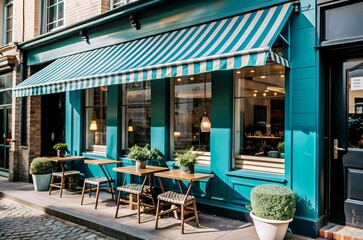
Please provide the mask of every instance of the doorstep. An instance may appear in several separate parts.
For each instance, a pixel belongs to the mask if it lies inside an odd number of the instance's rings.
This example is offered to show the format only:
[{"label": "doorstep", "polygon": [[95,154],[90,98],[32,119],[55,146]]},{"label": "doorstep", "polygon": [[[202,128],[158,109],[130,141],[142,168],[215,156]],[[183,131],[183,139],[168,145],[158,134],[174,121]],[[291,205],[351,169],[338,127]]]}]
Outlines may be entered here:
[{"label": "doorstep", "polygon": [[363,240],[363,229],[353,228],[355,227],[343,226],[332,223],[328,223],[328,224],[319,230],[319,236],[326,239],[341,240]]}]

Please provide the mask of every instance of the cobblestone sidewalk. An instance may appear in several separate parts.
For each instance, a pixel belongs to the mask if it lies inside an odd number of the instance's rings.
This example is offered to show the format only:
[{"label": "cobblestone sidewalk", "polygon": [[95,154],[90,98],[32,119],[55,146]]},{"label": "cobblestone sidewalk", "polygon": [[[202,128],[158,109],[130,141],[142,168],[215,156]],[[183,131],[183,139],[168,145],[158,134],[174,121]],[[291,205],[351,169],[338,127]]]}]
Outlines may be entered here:
[{"label": "cobblestone sidewalk", "polygon": [[106,239],[110,240],[114,238],[108,236],[87,228],[37,211],[33,209],[7,199],[0,199],[0,239],[68,239]]}]

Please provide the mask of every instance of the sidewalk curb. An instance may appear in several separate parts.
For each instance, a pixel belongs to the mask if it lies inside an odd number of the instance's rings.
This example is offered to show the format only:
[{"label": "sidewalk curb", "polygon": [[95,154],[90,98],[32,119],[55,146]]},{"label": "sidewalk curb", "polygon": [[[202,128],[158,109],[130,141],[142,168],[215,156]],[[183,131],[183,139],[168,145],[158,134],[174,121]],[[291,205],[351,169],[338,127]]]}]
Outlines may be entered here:
[{"label": "sidewalk curb", "polygon": [[108,221],[104,219],[73,211],[69,211],[68,209],[62,209],[58,207],[54,206],[45,206],[42,204],[28,201],[16,196],[0,191],[0,198],[9,199],[35,209],[39,211],[62,219],[68,221],[78,224],[118,239],[130,239],[134,240],[141,239],[156,240],[160,240],[164,239],[158,236],[139,230],[120,224]]}]

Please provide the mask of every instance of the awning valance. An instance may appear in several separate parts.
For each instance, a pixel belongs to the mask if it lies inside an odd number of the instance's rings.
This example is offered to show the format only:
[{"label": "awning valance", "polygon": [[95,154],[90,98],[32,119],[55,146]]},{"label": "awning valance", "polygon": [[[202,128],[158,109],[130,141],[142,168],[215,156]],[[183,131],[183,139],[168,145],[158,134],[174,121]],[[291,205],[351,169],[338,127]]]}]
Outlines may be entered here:
[{"label": "awning valance", "polygon": [[282,65],[289,66],[289,62],[271,51],[271,47],[287,21],[292,10],[291,2],[277,6],[188,28],[178,30],[133,41],[76,54],[58,59],[13,88],[13,96],[17,97],[55,93],[118,84],[190,75],[219,70],[237,69],[242,67],[265,65],[268,57]]}]

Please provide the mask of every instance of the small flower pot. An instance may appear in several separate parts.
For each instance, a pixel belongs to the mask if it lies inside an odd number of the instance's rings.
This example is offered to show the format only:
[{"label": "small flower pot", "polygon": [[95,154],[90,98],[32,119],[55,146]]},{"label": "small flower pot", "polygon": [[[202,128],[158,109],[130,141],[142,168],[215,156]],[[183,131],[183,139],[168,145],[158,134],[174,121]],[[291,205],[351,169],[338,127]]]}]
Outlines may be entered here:
[{"label": "small flower pot", "polygon": [[194,172],[194,165],[188,165],[190,166],[185,166],[183,167],[182,165],[181,171],[184,173],[193,174]]},{"label": "small flower pot", "polygon": [[57,156],[59,157],[63,157],[61,158],[65,157],[65,151],[63,150],[57,150]]},{"label": "small flower pot", "polygon": [[145,169],[146,167],[146,161],[136,161],[135,165],[136,169]]}]

